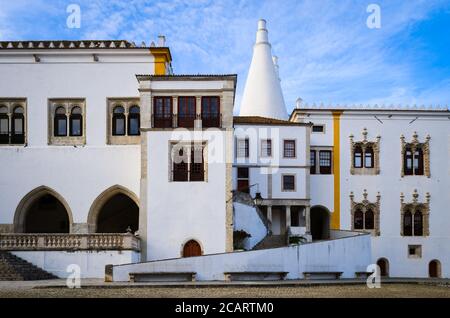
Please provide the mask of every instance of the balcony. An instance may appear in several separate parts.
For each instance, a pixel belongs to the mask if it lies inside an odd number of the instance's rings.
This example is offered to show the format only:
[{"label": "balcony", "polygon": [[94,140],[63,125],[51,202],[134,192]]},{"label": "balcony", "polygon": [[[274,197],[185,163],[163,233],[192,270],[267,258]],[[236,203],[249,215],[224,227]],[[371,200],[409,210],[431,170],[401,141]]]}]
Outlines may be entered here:
[{"label": "balcony", "polygon": [[184,115],[170,114],[162,115],[152,114],[152,128],[178,128],[176,127],[184,128],[192,128],[196,127],[195,122],[197,120],[201,120],[201,126],[198,127],[207,128],[220,128],[222,121],[222,114],[206,115],[205,114],[199,115]]},{"label": "balcony", "polygon": [[127,250],[140,251],[140,239],[132,234],[126,234],[112,233],[110,234],[0,234],[0,250],[5,251],[60,251],[93,250]]},{"label": "balcony", "polygon": [[200,119],[194,114],[180,114],[176,115],[173,116],[176,116],[177,127],[188,128],[194,128],[194,124],[196,119]]},{"label": "balcony", "polygon": [[171,114],[167,114],[161,115],[157,114],[153,114],[152,117],[152,127],[155,128],[172,128],[173,126],[173,115]]},{"label": "balcony", "polygon": [[222,118],[222,114],[203,114],[201,115],[202,123],[202,127],[205,128],[210,128],[214,127],[219,128],[221,127]]}]

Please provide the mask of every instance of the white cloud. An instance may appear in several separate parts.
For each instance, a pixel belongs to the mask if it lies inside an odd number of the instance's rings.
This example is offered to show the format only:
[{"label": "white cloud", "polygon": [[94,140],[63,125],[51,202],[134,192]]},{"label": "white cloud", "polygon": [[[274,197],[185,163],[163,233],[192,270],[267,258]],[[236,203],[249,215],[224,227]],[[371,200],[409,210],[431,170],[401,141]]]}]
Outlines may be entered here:
[{"label": "white cloud", "polygon": [[[382,27],[378,30],[371,30],[366,27],[368,2],[344,0],[338,1],[325,0],[317,1],[281,1],[275,0],[259,1],[237,0],[188,0],[154,1],[137,0],[125,1],[118,0],[102,1],[98,0],[52,1],[35,0],[32,9],[56,16],[70,2],[80,3],[82,10],[82,29],[75,36],[91,39],[126,39],[139,43],[143,40],[148,44],[160,34],[166,35],[174,60],[174,68],[176,73],[239,73],[238,96],[242,94],[252,53],[257,19],[264,18],[268,19],[269,34],[274,53],[279,56],[280,73],[288,109],[293,106],[298,95],[309,102],[348,103],[384,102],[389,103],[410,103],[416,100],[428,99],[432,102],[448,98],[448,81],[436,82],[431,81],[425,85],[417,84],[416,63],[420,57],[417,50],[409,50],[409,56],[400,47],[407,44],[410,28],[418,22],[428,19],[431,12],[442,5],[443,1],[376,1],[381,7]],[[10,16],[17,15],[17,10],[28,10],[30,1],[17,0],[1,11]],[[8,27],[0,22],[0,32],[9,32],[11,36],[21,37],[22,30],[33,30],[29,25]],[[56,37],[60,34],[74,36],[66,30],[59,32],[45,29],[45,37]],[[45,24],[45,14],[41,23]],[[237,107],[241,101],[237,98]]]}]

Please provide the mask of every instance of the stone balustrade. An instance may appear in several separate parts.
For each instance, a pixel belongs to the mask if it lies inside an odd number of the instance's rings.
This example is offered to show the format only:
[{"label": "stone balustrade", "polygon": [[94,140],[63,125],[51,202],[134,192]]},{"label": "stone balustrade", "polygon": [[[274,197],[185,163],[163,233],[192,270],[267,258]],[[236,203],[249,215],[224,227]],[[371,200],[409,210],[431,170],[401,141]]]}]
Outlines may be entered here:
[{"label": "stone balustrade", "polygon": [[113,233],[111,234],[0,234],[0,250],[7,251],[44,251],[55,250],[59,251],[86,250],[131,250],[140,251],[140,239],[132,234],[119,234]]}]

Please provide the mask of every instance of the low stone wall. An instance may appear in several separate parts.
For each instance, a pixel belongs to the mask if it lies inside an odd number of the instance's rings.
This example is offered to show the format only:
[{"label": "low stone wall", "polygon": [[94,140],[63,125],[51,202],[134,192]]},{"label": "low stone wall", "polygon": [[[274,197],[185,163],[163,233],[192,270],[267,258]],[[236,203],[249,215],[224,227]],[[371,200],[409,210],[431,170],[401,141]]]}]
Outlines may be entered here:
[{"label": "low stone wall", "polygon": [[134,264],[113,266],[113,281],[129,281],[129,272],[197,272],[197,280],[204,281],[220,281],[225,279],[224,273],[246,271],[256,272],[260,271],[273,272],[288,272],[286,279],[303,279],[303,272],[321,271],[326,272],[343,272],[342,278],[355,278],[355,272],[365,271],[371,260],[371,235],[361,235],[354,233],[352,236],[334,240],[330,240],[280,248],[242,252],[208,255],[197,257],[172,259]]},{"label": "low stone wall", "polygon": [[71,252],[67,251],[12,251],[11,253],[61,278],[67,278],[72,272],[67,271],[68,267],[73,264],[79,266],[81,278],[105,278],[105,266],[110,264],[114,265],[132,263],[140,261],[140,253],[135,251],[125,251],[111,250],[109,251],[75,251]]}]

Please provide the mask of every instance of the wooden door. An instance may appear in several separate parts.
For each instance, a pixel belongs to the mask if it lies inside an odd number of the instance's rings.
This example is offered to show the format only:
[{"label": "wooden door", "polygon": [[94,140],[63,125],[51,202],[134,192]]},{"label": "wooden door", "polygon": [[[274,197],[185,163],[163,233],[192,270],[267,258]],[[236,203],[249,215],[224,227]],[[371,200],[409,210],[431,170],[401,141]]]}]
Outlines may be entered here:
[{"label": "wooden door", "polygon": [[202,255],[201,248],[199,244],[199,243],[194,240],[190,240],[184,245],[183,252],[183,257],[189,257],[200,256]]}]

